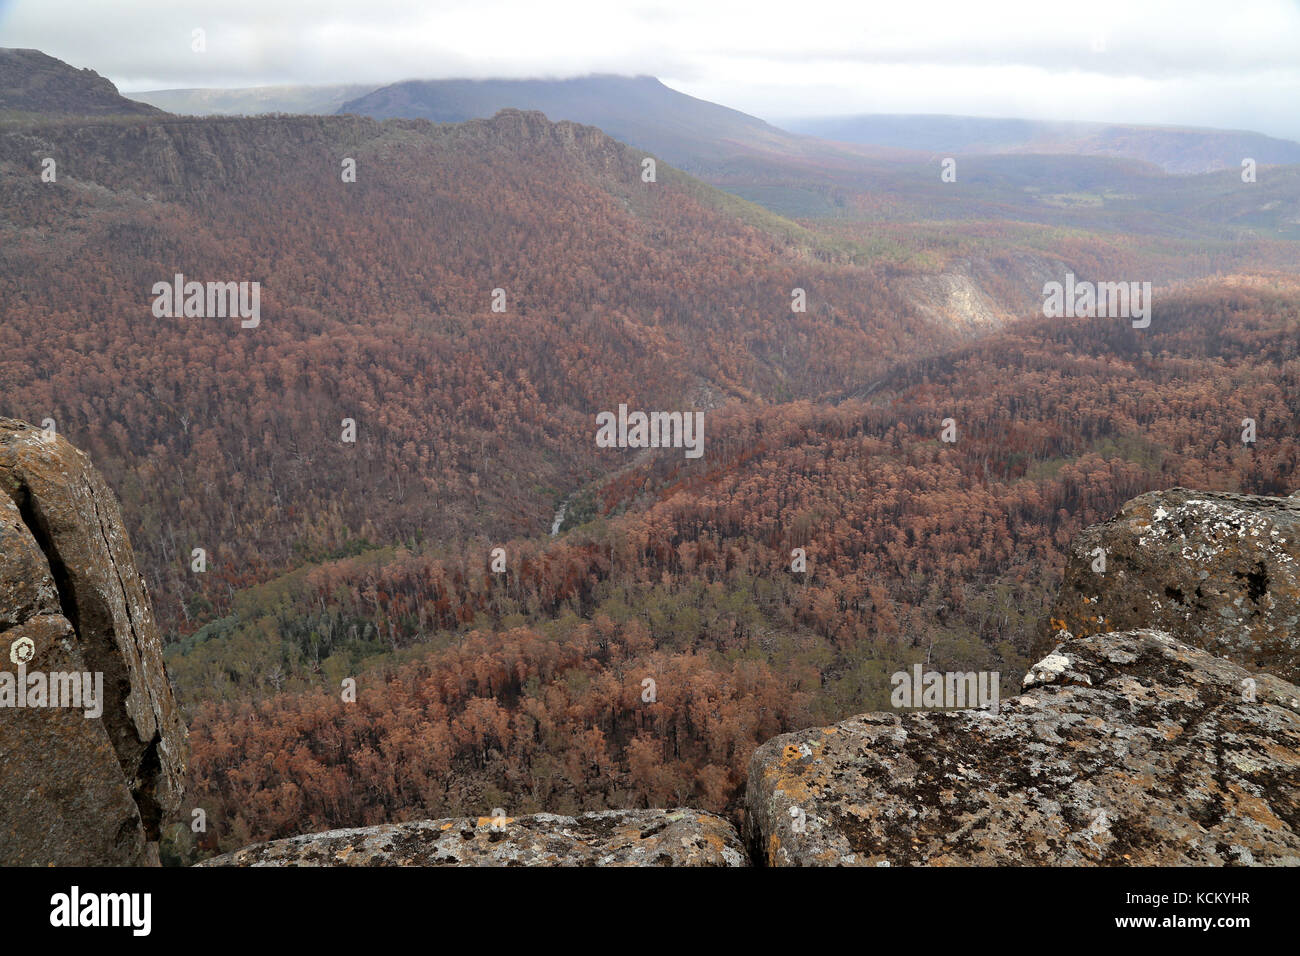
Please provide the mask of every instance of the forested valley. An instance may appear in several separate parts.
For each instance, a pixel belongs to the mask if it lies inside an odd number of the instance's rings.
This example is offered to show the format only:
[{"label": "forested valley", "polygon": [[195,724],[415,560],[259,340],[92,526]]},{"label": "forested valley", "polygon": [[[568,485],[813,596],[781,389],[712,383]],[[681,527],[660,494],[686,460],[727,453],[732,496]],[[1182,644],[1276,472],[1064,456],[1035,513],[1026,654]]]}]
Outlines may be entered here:
[{"label": "forested valley", "polygon": [[[936,222],[934,201],[877,217],[863,192],[848,196],[849,218],[788,220],[659,164],[655,182],[642,180],[644,154],[593,129],[508,110],[493,119],[450,125],[337,117],[10,122],[0,127],[0,169],[14,186],[0,218],[0,387],[6,414],[55,427],[89,453],[117,492],[168,643],[167,663],[191,729],[190,798],[212,821],[202,842],[177,823],[165,847],[171,863],[309,830],[431,817],[684,804],[736,815],[749,754],[772,735],[887,706],[890,673],[913,666],[1000,672],[1007,693],[1052,638],[1048,612],[1071,536],[1139,492],[1176,485],[1269,494],[1294,491],[1300,391],[1300,290],[1291,243],[1269,238],[1220,244],[1020,223]],[[1051,320],[1032,313],[1043,280],[1066,272],[1161,279],[1149,329],[1114,318]],[[594,415],[618,407],[705,411],[705,455],[596,447]],[[188,279],[261,282],[261,326],[244,330],[237,319],[156,319],[148,291],[179,272]],[[945,290],[954,275],[982,277],[979,321]],[[26,173],[45,154],[60,157],[57,186]],[[1257,441],[1240,440],[1245,418],[1257,422]]]}]

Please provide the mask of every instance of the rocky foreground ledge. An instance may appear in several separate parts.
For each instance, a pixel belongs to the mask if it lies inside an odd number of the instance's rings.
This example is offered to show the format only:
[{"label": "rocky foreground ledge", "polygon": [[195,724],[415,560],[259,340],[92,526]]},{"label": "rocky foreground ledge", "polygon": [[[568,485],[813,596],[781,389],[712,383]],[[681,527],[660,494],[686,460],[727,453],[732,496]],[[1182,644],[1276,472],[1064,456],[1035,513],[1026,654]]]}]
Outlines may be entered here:
[{"label": "rocky foreground ledge", "polygon": [[732,824],[714,815],[691,809],[594,812],[574,817],[540,813],[517,818],[503,817],[457,818],[337,830],[259,844],[203,862],[200,866],[645,866],[740,867],[749,865],[744,847]]},{"label": "rocky foreground ledge", "polygon": [[1026,674],[1024,694],[1003,702],[998,712],[870,713],[827,727],[780,736],[758,748],[750,765],[746,804],[746,838],[753,856],[767,865],[1300,865],[1300,687],[1255,673],[1156,631],[1142,630],[1069,639]]}]

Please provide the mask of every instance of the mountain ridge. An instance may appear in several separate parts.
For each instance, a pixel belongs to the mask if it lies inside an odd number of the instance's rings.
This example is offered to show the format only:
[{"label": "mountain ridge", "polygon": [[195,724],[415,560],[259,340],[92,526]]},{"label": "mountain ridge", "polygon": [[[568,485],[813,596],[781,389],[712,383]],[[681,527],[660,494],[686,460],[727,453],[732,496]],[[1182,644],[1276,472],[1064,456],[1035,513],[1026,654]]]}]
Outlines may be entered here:
[{"label": "mountain ridge", "polygon": [[163,111],[151,105],[135,101],[121,95],[113,83],[90,68],[77,69],[63,61],[34,49],[0,47],[0,113],[33,113],[49,115],[82,116],[132,115],[141,116],[160,116]]}]

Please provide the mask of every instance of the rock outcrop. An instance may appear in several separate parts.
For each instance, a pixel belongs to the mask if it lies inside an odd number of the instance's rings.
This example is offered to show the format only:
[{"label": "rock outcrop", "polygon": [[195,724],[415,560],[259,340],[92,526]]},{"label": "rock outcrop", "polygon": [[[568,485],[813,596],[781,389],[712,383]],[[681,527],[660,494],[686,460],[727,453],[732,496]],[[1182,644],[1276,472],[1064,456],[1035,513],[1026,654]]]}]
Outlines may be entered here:
[{"label": "rock outcrop", "polygon": [[1129,501],[1112,520],[1085,529],[1073,543],[1053,616],[1053,630],[1079,635],[1146,627],[1164,630],[1181,641],[1294,682],[1300,682],[1300,499],[1175,490],[1145,494]]},{"label": "rock outcrop", "polygon": [[1300,865],[1300,687],[1260,674],[1151,630],[1072,637],[1029,672],[1023,694],[1003,703],[998,711],[878,713],[776,738],[757,749],[750,765],[746,808],[746,838],[754,858],[769,865]]},{"label": "rock outcrop", "polygon": [[606,811],[584,814],[574,817],[540,813],[517,818],[495,817],[446,819],[328,831],[255,845],[206,861],[199,866],[439,866],[637,866],[736,867],[748,865],[744,848],[734,828],[723,819],[696,809]]},{"label": "rock outcrop", "polygon": [[[156,863],[160,820],[179,806],[187,752],[186,733],[164,669],[160,639],[145,586],[137,571],[116,499],[85,456],[67,442],[21,422],[0,418],[0,865],[135,865]],[[102,676],[102,693],[94,706],[50,706],[71,701],[73,688],[91,690],[97,682],[62,681],[57,701],[53,674]]]}]

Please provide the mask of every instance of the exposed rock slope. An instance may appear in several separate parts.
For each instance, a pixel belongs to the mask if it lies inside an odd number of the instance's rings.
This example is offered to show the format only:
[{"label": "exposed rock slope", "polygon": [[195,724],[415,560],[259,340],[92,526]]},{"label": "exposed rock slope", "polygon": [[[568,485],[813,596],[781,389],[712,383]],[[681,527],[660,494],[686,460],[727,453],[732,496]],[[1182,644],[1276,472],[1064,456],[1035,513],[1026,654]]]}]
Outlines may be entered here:
[{"label": "exposed rock slope", "polygon": [[974,711],[860,715],[836,725],[780,736],[758,748],[750,764],[745,834],[754,858],[770,865],[1300,865],[1300,688],[1273,677],[1251,674],[1239,666],[1151,630],[1073,637],[1031,670],[1022,695],[1004,703],[997,714]]},{"label": "exposed rock slope", "polygon": [[747,866],[747,858],[736,831],[725,820],[695,809],[596,812],[573,817],[542,813],[518,818],[498,817],[447,819],[329,831],[256,845],[204,862],[203,866],[372,866],[376,865],[563,866]]},{"label": "exposed rock slope", "polygon": [[187,751],[185,730],[164,669],[160,641],[147,592],[137,571],[116,500],[85,455],[63,440],[24,423],[0,417],[0,669],[11,675],[5,682],[13,691],[21,665],[26,673],[85,672],[102,674],[102,715],[87,718],[85,708],[15,706],[16,698],[0,709],[0,864],[130,865],[156,862],[160,820],[179,806]]}]

